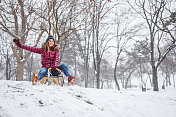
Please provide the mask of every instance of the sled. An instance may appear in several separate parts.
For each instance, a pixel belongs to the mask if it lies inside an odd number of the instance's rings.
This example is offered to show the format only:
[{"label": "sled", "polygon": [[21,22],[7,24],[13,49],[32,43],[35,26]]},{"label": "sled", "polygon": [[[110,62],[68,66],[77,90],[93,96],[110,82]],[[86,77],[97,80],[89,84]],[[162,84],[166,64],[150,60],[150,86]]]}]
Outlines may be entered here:
[{"label": "sled", "polygon": [[39,80],[38,79],[38,73],[37,72],[33,73],[32,80],[32,85],[36,85],[39,81],[41,84],[46,84],[48,81],[48,85],[52,84],[50,83],[56,84],[62,86],[63,86],[64,82],[63,74],[61,70],[57,68],[55,69],[57,70],[61,73],[60,74],[59,76],[52,76],[50,71],[51,71],[52,68],[49,68],[48,71],[48,75],[44,76],[41,81]]}]

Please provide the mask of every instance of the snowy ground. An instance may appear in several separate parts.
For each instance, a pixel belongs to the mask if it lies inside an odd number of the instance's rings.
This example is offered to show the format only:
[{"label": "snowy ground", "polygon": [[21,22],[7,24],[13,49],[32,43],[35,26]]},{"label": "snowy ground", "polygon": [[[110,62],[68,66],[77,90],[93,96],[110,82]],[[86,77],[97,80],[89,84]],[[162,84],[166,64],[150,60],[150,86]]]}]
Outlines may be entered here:
[{"label": "snowy ground", "polygon": [[50,85],[51,86],[44,85],[32,86],[30,82],[20,81],[22,82],[0,80],[0,117],[176,117],[176,88],[169,88],[165,91],[161,90],[160,92],[146,91],[148,92],[142,92],[139,90],[127,90],[121,91],[109,89],[103,90],[99,89],[84,88],[77,86],[69,86],[61,87]]}]

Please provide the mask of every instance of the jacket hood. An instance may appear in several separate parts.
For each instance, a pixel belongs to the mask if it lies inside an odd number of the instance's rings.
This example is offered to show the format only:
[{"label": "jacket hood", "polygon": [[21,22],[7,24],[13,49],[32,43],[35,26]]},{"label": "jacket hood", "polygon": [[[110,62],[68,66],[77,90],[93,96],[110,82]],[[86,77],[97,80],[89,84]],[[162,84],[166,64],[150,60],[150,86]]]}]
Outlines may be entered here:
[{"label": "jacket hood", "polygon": [[[55,44],[54,46],[54,50],[58,51],[60,48],[59,44]],[[43,44],[42,42],[42,49],[43,49],[47,50],[47,46],[45,41]]]}]

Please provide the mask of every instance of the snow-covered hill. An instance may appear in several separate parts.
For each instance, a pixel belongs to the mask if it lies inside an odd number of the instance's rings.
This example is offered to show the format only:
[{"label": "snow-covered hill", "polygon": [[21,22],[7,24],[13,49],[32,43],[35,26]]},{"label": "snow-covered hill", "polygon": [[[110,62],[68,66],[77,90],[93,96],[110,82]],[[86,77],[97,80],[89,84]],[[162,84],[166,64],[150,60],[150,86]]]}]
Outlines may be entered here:
[{"label": "snow-covered hill", "polygon": [[51,86],[43,85],[32,86],[30,82],[20,81],[22,82],[12,81],[8,81],[0,80],[0,117],[176,117],[176,88],[169,88],[165,91],[155,92],[152,91],[142,92],[139,90],[127,90],[121,91],[109,89],[103,90],[100,89],[84,88],[77,86],[68,86],[62,87],[50,85]]}]

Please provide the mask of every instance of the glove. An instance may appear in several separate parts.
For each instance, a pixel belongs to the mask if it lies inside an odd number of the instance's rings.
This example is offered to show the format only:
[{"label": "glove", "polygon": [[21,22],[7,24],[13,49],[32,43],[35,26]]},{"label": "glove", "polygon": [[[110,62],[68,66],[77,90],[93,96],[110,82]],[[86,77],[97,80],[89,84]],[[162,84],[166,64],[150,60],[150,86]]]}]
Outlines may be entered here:
[{"label": "glove", "polygon": [[17,46],[21,48],[21,45],[19,39],[13,39],[13,41]]}]

